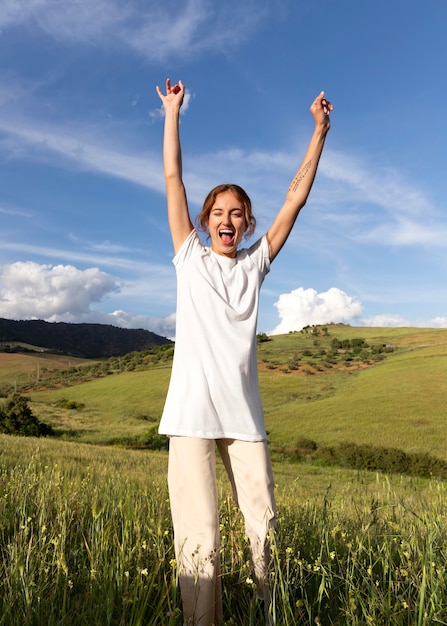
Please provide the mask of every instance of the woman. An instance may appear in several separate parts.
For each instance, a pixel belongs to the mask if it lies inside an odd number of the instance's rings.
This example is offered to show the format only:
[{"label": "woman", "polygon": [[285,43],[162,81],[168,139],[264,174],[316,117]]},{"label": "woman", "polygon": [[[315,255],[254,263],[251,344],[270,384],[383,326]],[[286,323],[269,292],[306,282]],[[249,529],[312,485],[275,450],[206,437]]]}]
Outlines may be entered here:
[{"label": "woman", "polygon": [[234,496],[242,512],[249,541],[258,594],[268,608],[267,570],[269,561],[269,532],[275,525],[274,487],[257,376],[256,329],[260,288],[271,263],[283,246],[310,192],[330,125],[329,114],[333,108],[321,92],[310,107],[315,123],[315,128],[303,161],[289,188],[283,205],[266,234],[247,249],[238,249],[243,237],[253,234],[255,223],[250,200],[243,188],[233,184],[220,185],[209,193],[197,221],[198,226],[208,233],[211,243],[209,247],[203,246],[191,221],[182,175],[182,163],[178,121],[186,87],[180,82],[173,86],[168,78],[165,93],[156,87],[165,111],[163,155],[167,197],[168,219],[174,247],[178,286],[175,353],[170,383],[159,431],[170,437],[168,480],[174,530],[175,546],[185,623],[206,626],[221,623],[222,609],[219,552],[219,529],[215,450],[218,449],[231,482]]}]

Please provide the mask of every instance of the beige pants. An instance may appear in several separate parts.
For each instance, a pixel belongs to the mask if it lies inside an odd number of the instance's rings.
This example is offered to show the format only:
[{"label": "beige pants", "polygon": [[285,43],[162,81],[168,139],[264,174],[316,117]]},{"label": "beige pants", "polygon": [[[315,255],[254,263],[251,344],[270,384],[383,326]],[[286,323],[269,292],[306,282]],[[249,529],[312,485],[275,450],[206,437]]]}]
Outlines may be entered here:
[{"label": "beige pants", "polygon": [[216,477],[216,445],[219,451],[231,483],[234,497],[244,517],[246,534],[249,539],[252,559],[259,596],[263,594],[270,554],[268,538],[269,530],[275,526],[275,513],[274,484],[270,460],[266,442],[251,442],[229,439],[210,440],[187,437],[170,437],[170,444],[168,478],[174,532],[175,550],[178,568],[185,624],[203,626],[222,623],[222,605],[219,554],[220,542]]}]

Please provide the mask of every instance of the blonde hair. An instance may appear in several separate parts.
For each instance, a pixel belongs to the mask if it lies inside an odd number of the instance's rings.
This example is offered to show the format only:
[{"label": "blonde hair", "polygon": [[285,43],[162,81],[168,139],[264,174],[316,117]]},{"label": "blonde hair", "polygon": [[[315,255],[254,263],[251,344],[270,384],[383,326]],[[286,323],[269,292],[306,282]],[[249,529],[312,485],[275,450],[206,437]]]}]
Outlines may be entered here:
[{"label": "blonde hair", "polygon": [[256,225],[256,220],[253,214],[251,200],[243,188],[238,185],[230,183],[225,183],[215,187],[210,191],[205,199],[201,212],[196,216],[196,224],[199,229],[204,232],[208,232],[208,227],[209,215],[218,195],[225,192],[230,191],[234,194],[241,203],[244,210],[244,214],[246,226],[244,236],[247,240],[253,233]]}]

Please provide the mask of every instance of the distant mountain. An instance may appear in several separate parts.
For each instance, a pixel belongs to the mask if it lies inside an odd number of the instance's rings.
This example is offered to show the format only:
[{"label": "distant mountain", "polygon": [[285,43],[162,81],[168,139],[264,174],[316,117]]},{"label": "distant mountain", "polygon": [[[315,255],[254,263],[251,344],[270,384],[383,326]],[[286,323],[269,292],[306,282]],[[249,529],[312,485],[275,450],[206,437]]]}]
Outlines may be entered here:
[{"label": "distant mountain", "polygon": [[125,329],[109,325],[84,323],[74,324],[61,322],[53,323],[37,320],[16,321],[0,318],[0,348],[4,349],[8,344],[25,343],[46,350],[84,358],[107,358],[113,356],[121,356],[130,352],[147,350],[159,345],[172,343],[169,339],[143,329]]}]

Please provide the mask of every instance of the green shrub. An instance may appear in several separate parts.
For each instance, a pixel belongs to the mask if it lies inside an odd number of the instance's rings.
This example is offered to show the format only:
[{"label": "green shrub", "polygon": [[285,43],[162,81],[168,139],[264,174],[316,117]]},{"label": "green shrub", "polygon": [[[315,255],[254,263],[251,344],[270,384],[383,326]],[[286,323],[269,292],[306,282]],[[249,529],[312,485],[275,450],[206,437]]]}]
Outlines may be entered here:
[{"label": "green shrub", "polygon": [[80,411],[84,409],[86,404],[79,402],[75,400],[70,400],[63,398],[57,402],[57,406],[70,410],[76,410]]},{"label": "green shrub", "polygon": [[271,339],[267,334],[263,332],[264,333],[258,333],[257,336],[257,341],[258,343],[262,343],[266,342],[271,341]]},{"label": "green shrub", "polygon": [[32,436],[36,437],[47,436],[53,434],[53,430],[51,426],[38,420],[33,414],[29,407],[27,398],[18,394],[13,394],[11,398],[5,402],[2,408],[0,408],[0,433],[24,436]]},{"label": "green shrub", "polygon": [[317,456],[323,461],[358,470],[377,470],[388,473],[394,473],[424,477],[436,477],[444,479],[447,477],[447,463],[441,459],[432,457],[425,453],[406,453],[402,450],[395,448],[388,448],[372,446],[367,444],[357,444],[349,442],[341,443],[336,446],[318,448]]},{"label": "green shrub", "polygon": [[158,426],[152,426],[149,430],[145,436],[143,444],[146,449],[153,450],[167,450],[169,446],[169,441],[167,437],[158,433]]}]

